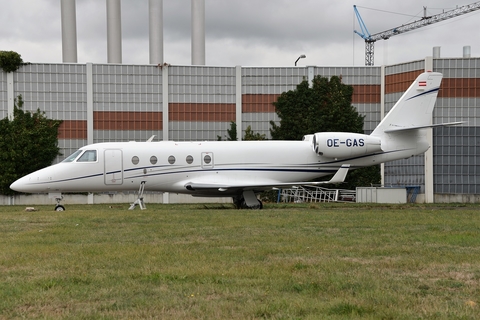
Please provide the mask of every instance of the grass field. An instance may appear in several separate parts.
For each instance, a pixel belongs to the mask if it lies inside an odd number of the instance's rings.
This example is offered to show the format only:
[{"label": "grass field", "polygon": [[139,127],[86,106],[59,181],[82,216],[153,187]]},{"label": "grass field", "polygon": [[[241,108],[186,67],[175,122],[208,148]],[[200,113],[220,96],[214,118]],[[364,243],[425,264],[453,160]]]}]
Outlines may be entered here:
[{"label": "grass field", "polygon": [[480,205],[391,205],[331,204],[267,205],[263,211],[236,210],[226,205],[159,205],[147,204],[148,210],[127,211],[128,205],[121,205],[111,208],[107,205],[69,205],[66,212],[54,212],[52,206],[38,207],[38,212],[24,212],[25,207],[13,206],[0,207],[0,319],[27,318],[119,319],[123,318],[198,319],[480,319]]}]

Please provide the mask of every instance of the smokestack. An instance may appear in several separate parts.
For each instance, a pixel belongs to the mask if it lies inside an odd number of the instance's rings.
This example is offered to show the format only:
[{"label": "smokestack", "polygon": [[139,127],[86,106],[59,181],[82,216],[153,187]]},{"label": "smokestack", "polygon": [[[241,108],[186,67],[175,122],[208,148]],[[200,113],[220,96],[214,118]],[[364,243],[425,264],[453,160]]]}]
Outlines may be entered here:
[{"label": "smokestack", "polygon": [[192,44],[191,48],[192,52],[192,65],[205,65],[205,0],[191,0],[192,28]]},{"label": "smokestack", "polygon": [[163,53],[163,0],[149,0],[149,64],[160,64],[164,62]]},{"label": "smokestack", "polygon": [[433,47],[433,58],[435,59],[439,59],[440,57],[440,51],[441,47],[437,46],[438,47]]},{"label": "smokestack", "polygon": [[107,8],[107,63],[122,63],[122,54],[121,31],[121,11],[120,0],[107,0],[106,4]]},{"label": "smokestack", "polygon": [[470,58],[471,56],[471,47],[469,46],[464,46],[463,49],[463,58]]},{"label": "smokestack", "polygon": [[62,58],[64,63],[77,63],[77,43],[76,20],[76,9],[75,0],[61,0],[61,17],[62,39]]}]

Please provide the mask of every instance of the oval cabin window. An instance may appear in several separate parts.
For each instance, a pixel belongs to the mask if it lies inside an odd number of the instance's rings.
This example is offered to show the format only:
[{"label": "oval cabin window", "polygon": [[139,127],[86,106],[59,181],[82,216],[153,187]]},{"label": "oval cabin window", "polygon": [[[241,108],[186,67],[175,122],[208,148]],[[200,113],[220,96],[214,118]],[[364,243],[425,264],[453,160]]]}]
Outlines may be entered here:
[{"label": "oval cabin window", "polygon": [[210,155],[205,155],[204,158],[204,163],[206,164],[210,164],[212,160]]}]

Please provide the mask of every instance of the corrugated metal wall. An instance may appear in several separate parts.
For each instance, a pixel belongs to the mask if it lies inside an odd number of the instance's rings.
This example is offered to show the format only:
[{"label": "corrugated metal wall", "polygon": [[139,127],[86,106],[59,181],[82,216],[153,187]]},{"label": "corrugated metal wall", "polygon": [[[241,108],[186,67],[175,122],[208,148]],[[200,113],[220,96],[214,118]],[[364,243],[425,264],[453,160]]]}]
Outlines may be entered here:
[{"label": "corrugated metal wall", "polygon": [[93,142],[105,142],[139,140],[147,140],[152,134],[161,135],[162,129],[162,70],[156,66],[126,65],[93,65],[93,117],[94,123]]},{"label": "corrugated metal wall", "polygon": [[297,85],[307,78],[307,68],[301,68],[287,67],[281,68],[254,67],[250,68],[242,68],[242,131],[244,131],[249,125],[254,132],[263,134],[270,139],[271,137],[269,130],[271,120],[277,123],[281,120],[277,117],[273,103],[281,93],[287,91],[295,89]]},{"label": "corrugated metal wall", "polygon": [[217,136],[224,136],[230,127],[230,122],[235,120],[235,67],[176,66],[170,66],[168,70],[169,76],[169,133],[170,140],[184,141],[189,140],[217,140]]},{"label": "corrugated metal wall", "polygon": [[444,59],[434,60],[434,70],[444,74],[444,78],[434,114],[434,122],[466,121],[467,122],[457,127],[438,128],[434,129],[434,192],[442,194],[480,194],[480,59]]},{"label": "corrugated metal wall", "polygon": [[[14,96],[22,95],[24,102],[24,110],[34,111],[38,109],[45,112],[47,117],[54,119],[58,119],[65,120],[59,134],[59,146],[63,154],[67,156],[83,145],[87,144],[86,129],[86,121],[87,117],[86,102],[87,89],[86,84],[86,65],[76,64],[30,64],[24,66],[17,71],[13,73],[14,81]],[[7,108],[2,106],[2,110]]]},{"label": "corrugated metal wall", "polygon": [[8,103],[7,84],[7,73],[3,72],[0,72],[0,116],[2,119],[8,116]]}]

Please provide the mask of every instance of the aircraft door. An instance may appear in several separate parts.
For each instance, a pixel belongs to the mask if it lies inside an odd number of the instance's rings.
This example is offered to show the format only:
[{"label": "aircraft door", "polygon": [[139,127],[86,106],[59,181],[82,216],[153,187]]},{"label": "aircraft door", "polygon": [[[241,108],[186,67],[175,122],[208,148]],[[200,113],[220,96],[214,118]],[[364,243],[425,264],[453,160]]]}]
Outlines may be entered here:
[{"label": "aircraft door", "polygon": [[108,149],[104,151],[104,180],[106,185],[119,185],[123,184],[123,165],[122,150],[118,149]]}]

